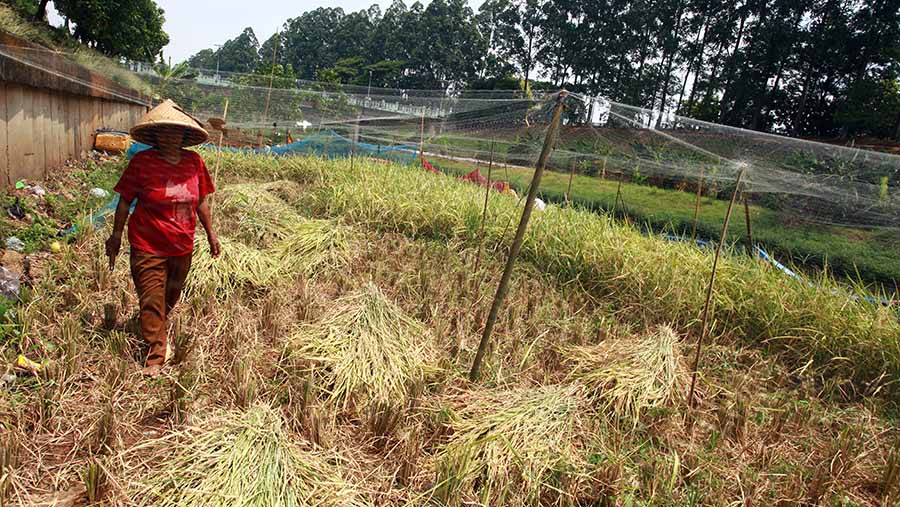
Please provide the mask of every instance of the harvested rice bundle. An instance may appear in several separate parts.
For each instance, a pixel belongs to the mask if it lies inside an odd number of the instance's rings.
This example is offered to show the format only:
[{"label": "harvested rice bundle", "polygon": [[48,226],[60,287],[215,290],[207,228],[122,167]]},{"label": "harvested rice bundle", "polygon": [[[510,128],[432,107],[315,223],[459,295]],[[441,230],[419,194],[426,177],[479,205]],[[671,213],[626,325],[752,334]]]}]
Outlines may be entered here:
[{"label": "harvested rice bundle", "polygon": [[231,237],[261,248],[266,248],[278,241],[289,238],[289,230],[303,219],[293,207],[269,190],[271,184],[263,185],[252,183],[225,186],[221,191],[221,207],[219,214],[223,229],[229,231]]},{"label": "harvested rice bundle", "polygon": [[239,242],[220,237],[222,252],[218,259],[213,259],[209,253],[209,247],[207,241],[198,236],[195,241],[195,252],[192,263],[192,270],[188,277],[187,288],[188,292],[206,289],[229,292],[244,284],[260,287],[265,286],[271,281],[275,273],[276,267],[274,260],[269,254]]},{"label": "harvested rice bundle", "polygon": [[411,388],[419,385],[439,369],[433,366],[437,356],[424,325],[408,316],[374,285],[370,283],[363,288],[338,299],[334,304],[334,310],[319,322],[301,327],[289,340],[288,347],[290,357],[309,362],[312,370],[320,379],[319,384],[329,391],[328,400],[343,409],[354,407],[358,414],[384,407],[399,407],[406,403]]},{"label": "harvested rice bundle", "polygon": [[136,505],[162,507],[269,506],[362,506],[368,504],[341,475],[337,466],[323,454],[298,448],[284,428],[280,413],[268,406],[258,405],[245,412],[220,412],[207,419],[201,424],[151,444],[154,453],[149,461],[150,467],[142,481],[134,484],[131,496]]},{"label": "harvested rice bundle", "polygon": [[598,345],[569,348],[563,351],[573,365],[570,378],[582,382],[589,390],[590,395],[599,401],[607,410],[611,410],[636,424],[642,412],[649,408],[659,407],[671,402],[683,391],[686,369],[680,350],[679,338],[669,326],[659,326],[656,330],[640,339],[609,339]]},{"label": "harvested rice bundle", "polygon": [[437,478],[434,493],[437,498],[448,505],[459,505],[477,498],[480,505],[505,506],[522,506],[568,504],[590,480],[584,458],[588,454],[582,446],[590,434],[584,409],[590,406],[582,388],[576,385],[562,386],[553,385],[534,388],[469,393],[460,395],[450,401],[456,407],[451,424],[453,433],[448,442],[439,448],[436,456]]},{"label": "harvested rice bundle", "polygon": [[344,265],[350,256],[351,246],[351,229],[328,220],[302,219],[289,227],[284,233],[285,238],[273,247],[272,254],[281,272],[289,274],[303,273],[308,275],[318,268],[324,267],[333,268]]},{"label": "harvested rice bundle", "polygon": [[278,180],[258,185],[260,188],[269,192],[282,200],[288,204],[295,207],[300,205],[302,201],[303,191],[302,187],[296,182],[289,180]]}]

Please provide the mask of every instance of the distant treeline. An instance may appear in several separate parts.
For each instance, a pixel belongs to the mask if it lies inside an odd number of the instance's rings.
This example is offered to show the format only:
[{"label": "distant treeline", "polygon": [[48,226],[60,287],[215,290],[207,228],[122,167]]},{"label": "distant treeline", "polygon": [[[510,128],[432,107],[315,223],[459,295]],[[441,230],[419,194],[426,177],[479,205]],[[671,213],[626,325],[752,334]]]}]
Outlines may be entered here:
[{"label": "distant treeline", "polygon": [[661,109],[704,120],[746,128],[822,138],[868,135],[884,138],[900,138],[900,0],[518,0],[488,0],[474,13],[465,0],[434,0],[425,7],[420,1],[408,6],[397,0],[383,12],[377,5],[349,14],[338,8],[318,8],[286,21],[280,33],[260,45],[250,27],[215,51],[206,49],[191,57],[190,66],[249,73],[269,68],[274,56],[282,75],[305,79],[388,87],[439,89],[453,88],[566,88],[638,106]]}]

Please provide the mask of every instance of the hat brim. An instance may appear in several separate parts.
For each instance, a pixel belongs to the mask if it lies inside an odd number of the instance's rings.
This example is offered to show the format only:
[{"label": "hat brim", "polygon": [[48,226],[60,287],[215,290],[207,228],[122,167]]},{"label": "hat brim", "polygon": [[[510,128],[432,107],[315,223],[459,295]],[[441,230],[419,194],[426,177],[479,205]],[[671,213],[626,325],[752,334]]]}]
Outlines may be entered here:
[{"label": "hat brim", "polygon": [[196,126],[179,122],[154,122],[137,125],[131,129],[130,134],[133,139],[142,143],[153,146],[157,146],[157,132],[167,128],[181,128],[186,132],[181,146],[186,147],[198,145],[205,143],[209,137],[208,133],[203,129]]}]

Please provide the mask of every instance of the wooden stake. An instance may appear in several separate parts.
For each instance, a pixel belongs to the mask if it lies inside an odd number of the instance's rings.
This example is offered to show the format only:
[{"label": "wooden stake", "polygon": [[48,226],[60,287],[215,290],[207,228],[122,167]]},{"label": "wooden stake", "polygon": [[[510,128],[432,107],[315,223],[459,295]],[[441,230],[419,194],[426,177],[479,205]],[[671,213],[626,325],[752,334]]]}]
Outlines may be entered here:
[{"label": "wooden stake", "polygon": [[[614,217],[617,210],[617,208],[618,204],[621,193],[622,180],[621,179],[622,175],[620,175],[620,179],[618,181],[617,187],[617,191],[614,202],[613,210],[613,212]],[[623,209],[624,207],[624,202],[623,204]]]},{"label": "wooden stake", "polygon": [[606,177],[607,158],[608,157],[604,156],[601,174],[601,179],[605,179]]},{"label": "wooden stake", "polygon": [[746,170],[746,166],[742,166],[740,171],[737,176],[736,185],[726,213],[719,244],[717,246],[712,267],[712,271],[706,293],[706,298],[701,318],[701,335],[697,343],[692,370],[692,375],[688,400],[688,405],[691,410],[694,406],[694,396],[696,379],[698,371],[702,345],[708,333],[707,324],[718,263],[724,243],[726,239],[730,220],[742,179]]},{"label": "wooden stake", "polygon": [[420,132],[420,139],[419,152],[420,158],[424,163],[424,150],[423,152],[424,144],[424,134],[425,112],[423,107],[421,119]]},{"label": "wooden stake", "polygon": [[692,230],[691,239],[693,242],[696,238],[696,234],[698,223],[700,204],[702,188],[702,185],[704,170],[703,166],[701,166],[700,173],[698,178],[697,191],[696,196],[694,213]]},{"label": "wooden stake", "polygon": [[[213,182],[214,188],[218,183],[218,175],[220,164],[222,143],[224,139],[224,129],[226,124],[229,102],[229,100],[226,96],[225,101],[222,121],[223,119],[223,129],[219,133],[219,137],[217,147],[216,158],[214,167]],[[210,203],[210,208],[212,206],[214,194],[209,195]]]},{"label": "wooden stake", "polygon": [[[270,78],[264,111],[263,120],[263,124],[265,124],[268,118],[267,118],[273,84],[275,68],[277,57],[277,49],[280,42],[279,38],[273,46],[273,53],[272,68],[270,74]],[[258,132],[258,149],[262,149],[262,131],[261,128]],[[280,34],[276,32],[276,38]]]},{"label": "wooden stake", "polygon": [[745,219],[747,232],[748,243],[748,247],[751,257],[756,258],[756,252],[754,243],[753,238],[749,207],[748,201],[748,197],[746,192],[742,192],[745,215]]},{"label": "wooden stake", "polygon": [[553,148],[555,139],[559,126],[563,109],[568,92],[563,90],[558,95],[551,122],[548,129],[540,156],[538,160],[521,217],[508,257],[480,342],[469,376],[470,381],[474,381],[479,378],[481,366],[495,324],[501,307],[507,293],[509,284],[516,259],[523,243],[525,233],[539,188],[542,175],[547,161]]},{"label": "wooden stake", "polygon": [[479,270],[483,247],[484,233],[485,227],[486,215],[488,208],[489,197],[491,189],[492,177],[492,169],[494,153],[494,140],[492,140],[490,147],[490,156],[487,179],[488,179],[485,195],[482,217],[479,233],[478,247],[475,264],[474,272],[478,272]]},{"label": "wooden stake", "polygon": [[567,189],[565,195],[565,202],[567,206],[569,206],[570,194],[573,179],[575,170],[575,158],[573,158],[571,162],[570,173],[568,181]]}]

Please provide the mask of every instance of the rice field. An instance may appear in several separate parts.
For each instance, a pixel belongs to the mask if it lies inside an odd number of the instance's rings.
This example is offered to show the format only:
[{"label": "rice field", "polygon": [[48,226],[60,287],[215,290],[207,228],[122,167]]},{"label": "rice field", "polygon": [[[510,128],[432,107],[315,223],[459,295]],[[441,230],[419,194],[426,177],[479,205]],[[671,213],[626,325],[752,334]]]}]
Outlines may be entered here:
[{"label": "rice field", "polygon": [[[483,253],[476,267],[483,190],[411,168],[361,161],[291,159],[225,154],[214,207],[224,255],[214,262],[199,239],[187,293],[170,321],[176,359],[157,380],[140,377],[141,342],[134,330],[136,300],[123,255],[112,274],[106,269],[102,246],[107,230],[89,231],[35,268],[40,275],[15,313],[14,330],[0,354],[11,361],[19,352],[44,363],[39,376],[20,376],[0,389],[0,505],[6,505],[539,506],[805,505],[888,506],[900,504],[900,431],[897,424],[900,322],[887,309],[852,301],[840,286],[822,275],[820,290],[784,278],[763,265],[729,254],[721,262],[711,337],[699,371],[696,408],[688,407],[686,396],[710,256],[704,251],[647,237],[609,218],[553,206],[534,217],[478,383],[466,380],[517,219],[517,201],[498,194],[491,196]],[[104,327],[104,307],[115,308],[115,325]]]}]

